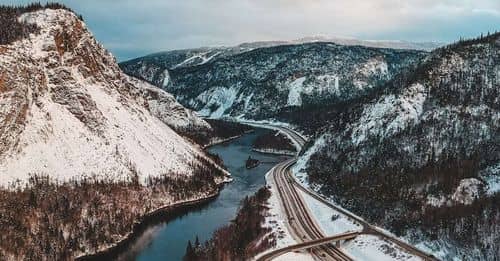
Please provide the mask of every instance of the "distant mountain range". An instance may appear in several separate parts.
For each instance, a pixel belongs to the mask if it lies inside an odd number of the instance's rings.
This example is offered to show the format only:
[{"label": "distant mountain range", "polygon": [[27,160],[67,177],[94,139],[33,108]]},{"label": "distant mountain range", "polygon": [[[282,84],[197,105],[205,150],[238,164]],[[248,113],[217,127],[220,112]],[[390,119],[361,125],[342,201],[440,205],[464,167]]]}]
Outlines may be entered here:
[{"label": "distant mountain range", "polygon": [[122,69],[128,74],[150,82],[175,95],[181,103],[197,111],[202,115],[212,117],[227,115],[235,117],[266,118],[273,117],[288,107],[300,107],[343,102],[356,98],[390,79],[394,75],[426,56],[426,51],[375,48],[371,47],[342,45],[325,42],[316,42],[280,45],[274,43],[253,43],[251,49],[248,44],[228,49],[204,49],[176,51],[151,55],[119,64]]}]

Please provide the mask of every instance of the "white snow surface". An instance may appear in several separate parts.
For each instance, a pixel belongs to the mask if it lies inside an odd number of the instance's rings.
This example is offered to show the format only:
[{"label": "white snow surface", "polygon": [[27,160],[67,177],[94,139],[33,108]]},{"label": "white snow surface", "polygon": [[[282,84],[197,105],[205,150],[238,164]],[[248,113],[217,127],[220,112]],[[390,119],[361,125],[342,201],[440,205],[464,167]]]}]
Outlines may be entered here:
[{"label": "white snow surface", "polygon": [[287,105],[292,106],[301,106],[302,104],[301,94],[303,90],[303,84],[306,78],[305,77],[301,77],[296,79],[290,84],[289,91],[289,93],[287,103]]},{"label": "white snow surface", "polygon": [[[293,81],[286,86],[289,90],[287,101],[287,106],[302,106],[302,94],[311,94],[315,93],[319,95],[328,93],[329,94],[340,94],[339,85],[339,77],[334,74],[323,74],[325,75],[309,76],[307,77],[305,76],[294,79]],[[309,80],[307,84],[305,84],[305,80]]]},{"label": "white snow surface", "polygon": [[490,167],[480,172],[480,175],[481,179],[485,181],[486,185],[486,194],[491,196],[495,194],[496,193],[500,192],[500,163],[497,163],[497,164]]},{"label": "white snow surface", "polygon": [[296,163],[292,168],[292,172],[295,176],[298,182],[299,182],[307,187],[311,186],[310,185],[307,181],[308,176],[306,171],[307,163],[312,155],[315,153],[324,146],[325,146],[325,141],[326,137],[325,134],[316,139],[314,143],[304,154],[299,157]]},{"label": "white snow surface", "polygon": [[396,134],[411,124],[415,124],[419,122],[419,117],[423,111],[423,105],[426,98],[425,87],[420,84],[415,84],[406,89],[402,95],[397,96],[392,94],[384,96],[378,102],[366,106],[363,111],[362,117],[357,126],[355,126],[351,136],[352,142],[357,145],[363,142],[370,136],[391,136]]},{"label": "white snow surface", "polygon": [[[206,106],[198,112],[199,115],[212,118],[221,118],[226,110],[230,108],[233,104],[237,98],[238,88],[232,87],[227,88],[225,87],[218,87],[202,92],[196,99],[197,101],[201,101]],[[212,110],[213,106],[217,108],[213,112]]]},{"label": "white snow surface", "polygon": [[[187,64],[197,65],[201,65],[206,63],[211,60],[215,57],[222,53],[221,52],[221,51],[215,53],[212,55],[208,56],[206,55],[210,53],[210,51],[206,51],[208,52],[196,53],[194,54],[180,63],[172,67],[172,69],[174,69],[183,66]],[[193,64],[192,63],[195,59],[199,59],[202,61],[201,62]]]},{"label": "white snow surface", "polygon": [[377,261],[390,261],[388,260],[401,261],[403,260],[408,261],[412,261],[423,260],[416,256],[409,254],[399,247],[391,242],[388,242],[376,236],[372,235],[361,235],[350,241],[346,242],[342,247],[343,251],[344,250],[356,260]]},{"label": "white snow surface", "polygon": [[163,72],[163,80],[162,85],[163,87],[167,87],[170,81],[170,77],[168,69],[165,69]]},{"label": "white snow surface", "polygon": [[[25,22],[38,24],[41,33],[31,34],[28,38],[13,43],[9,47],[12,52],[0,55],[0,67],[7,67],[14,61],[11,57],[31,57],[34,69],[43,71],[47,78],[66,81],[61,85],[57,82],[47,81],[47,86],[27,86],[29,92],[38,92],[27,96],[29,106],[24,125],[24,129],[18,137],[18,144],[0,156],[0,185],[6,185],[15,181],[23,183],[31,174],[46,174],[58,180],[78,179],[87,176],[126,180],[136,173],[142,182],[149,176],[173,173],[184,175],[191,175],[191,164],[197,164],[196,156],[205,157],[201,149],[182,138],[167,125],[167,121],[172,124],[177,124],[175,115],[159,115],[162,119],[157,118],[154,112],[161,105],[160,101],[145,100],[144,93],[156,93],[164,103],[172,101],[171,106],[177,108],[176,113],[187,112],[170,95],[145,83],[129,78],[120,71],[112,56],[97,43],[81,21],[73,13],[63,10],[46,9],[22,15],[19,19]],[[84,75],[77,59],[78,55],[70,51],[59,53],[53,36],[63,30],[80,42],[78,47],[106,60],[106,65],[100,76]],[[61,92],[61,86],[71,88],[62,94],[79,95],[87,100],[78,104],[55,101],[52,94],[53,90]],[[77,116],[80,111],[96,114],[96,130],[91,128]],[[79,23],[84,28],[81,32],[72,28]],[[45,65],[47,61],[52,62],[52,67]],[[56,69],[65,73],[62,78]],[[187,123],[179,122],[182,126]],[[77,113],[71,110],[76,108]]]},{"label": "white snow surface", "polygon": [[305,201],[307,206],[324,233],[328,236],[333,236],[337,234],[362,230],[362,226],[358,224],[353,220],[352,220],[341,213],[333,209],[326,205],[322,202],[314,198],[307,193],[299,189],[299,192]]},{"label": "white snow surface", "polygon": [[451,197],[452,200],[459,203],[467,205],[472,203],[472,202],[480,197],[481,188],[484,186],[483,182],[475,178],[467,178],[461,180],[460,183]]}]

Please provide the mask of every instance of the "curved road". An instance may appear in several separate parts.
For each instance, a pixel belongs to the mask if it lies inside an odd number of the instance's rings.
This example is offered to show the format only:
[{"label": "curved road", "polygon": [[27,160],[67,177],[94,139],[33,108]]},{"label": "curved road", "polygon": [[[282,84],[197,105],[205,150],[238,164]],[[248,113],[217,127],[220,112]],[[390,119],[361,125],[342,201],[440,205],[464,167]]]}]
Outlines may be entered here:
[{"label": "curved road", "polygon": [[[327,238],[309,211],[302,197],[296,190],[300,189],[335,210],[350,218],[363,226],[362,232],[352,232],[357,234],[371,234],[393,243],[408,252],[425,260],[439,260],[434,257],[370,224],[361,218],[340,207],[334,205],[308,188],[297,182],[291,173],[291,167],[297,162],[297,156],[273,167],[270,171],[278,192],[278,196],[288,218],[288,225],[293,236],[300,243],[296,245],[272,251],[260,257],[258,260],[270,260],[284,253],[298,249],[303,249],[308,245],[312,247],[310,252],[316,259],[325,260],[341,260],[345,261],[353,259],[332,244],[328,244],[336,237]],[[278,130],[288,136],[297,146],[299,152],[306,143],[306,138],[290,128],[280,126],[259,124],[248,122],[241,122],[243,123],[260,127]]]},{"label": "curved road", "polygon": [[[295,158],[277,164],[271,171],[272,177],[275,183],[279,195],[278,196],[288,218],[287,222],[294,238],[299,242],[306,242],[325,238],[326,236],[311,214],[303,199],[294,186],[294,184],[289,175],[284,175],[295,162]],[[337,260],[348,261],[353,259],[348,256],[333,245],[332,244],[328,244],[312,248],[310,253],[317,258],[323,260]]]}]

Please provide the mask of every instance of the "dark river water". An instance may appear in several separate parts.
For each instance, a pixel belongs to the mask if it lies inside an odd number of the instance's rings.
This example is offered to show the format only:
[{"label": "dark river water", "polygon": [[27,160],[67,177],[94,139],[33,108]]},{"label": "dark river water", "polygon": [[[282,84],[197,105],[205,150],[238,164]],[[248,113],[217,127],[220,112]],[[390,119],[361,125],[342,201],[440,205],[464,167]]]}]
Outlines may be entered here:
[{"label": "dark river water", "polygon": [[[258,153],[251,151],[251,144],[258,135],[268,131],[263,129],[256,129],[255,132],[250,133],[229,142],[213,146],[207,150],[219,154],[232,175],[234,181],[224,186],[220,194],[215,200],[200,208],[168,222],[153,226],[146,230],[136,241],[122,257],[122,259],[132,259],[144,261],[161,260],[181,260],[184,255],[188,240],[194,241],[197,235],[201,242],[209,239],[214,231],[218,228],[229,223],[235,216],[240,202],[245,196],[254,194],[260,187],[265,186],[265,173],[273,166],[285,157]],[[249,155],[264,162],[257,167],[249,170],[245,168],[245,161]]]}]

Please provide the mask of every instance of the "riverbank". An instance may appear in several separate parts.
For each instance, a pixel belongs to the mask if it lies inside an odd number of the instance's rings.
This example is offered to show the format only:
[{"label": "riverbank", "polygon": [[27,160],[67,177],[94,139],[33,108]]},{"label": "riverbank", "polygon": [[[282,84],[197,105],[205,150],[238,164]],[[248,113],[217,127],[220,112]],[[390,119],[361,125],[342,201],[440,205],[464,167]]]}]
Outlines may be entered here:
[{"label": "riverbank", "polygon": [[278,155],[295,156],[296,154],[296,152],[294,151],[285,150],[269,149],[271,148],[261,149],[253,148],[252,150],[256,152],[266,154]]},{"label": "riverbank", "polygon": [[188,200],[184,200],[161,206],[139,217],[139,220],[135,221],[132,230],[125,235],[116,242],[109,245],[103,246],[97,251],[93,253],[87,253],[81,254],[75,257],[75,260],[85,261],[98,260],[107,260],[114,259],[126,250],[147,228],[159,223],[163,223],[184,215],[194,209],[200,208],[217,198],[225,184],[232,182],[234,180],[229,176],[225,176],[221,179],[218,179],[215,191],[212,191],[200,198],[196,198]]},{"label": "riverbank", "polygon": [[[210,239],[215,232],[231,223],[238,214],[240,203],[244,198],[255,194],[259,188],[265,185],[265,178],[263,174],[267,172],[274,166],[274,162],[279,162],[287,157],[259,153],[252,151],[251,146],[254,140],[260,135],[269,131],[257,127],[253,132],[247,133],[226,143],[213,146],[207,150],[210,154],[218,154],[230,172],[234,181],[226,185],[215,200],[209,201],[204,207],[190,211],[184,216],[170,220],[168,222],[150,226],[137,240],[123,255],[130,260],[144,261],[177,260],[182,260],[189,240],[193,242],[196,237],[201,243]],[[253,169],[246,169],[244,162],[250,156],[259,160],[263,163]]]},{"label": "riverbank", "polygon": [[254,132],[253,128],[252,130],[248,130],[240,134],[225,138],[216,138],[211,141],[207,144],[202,146],[203,149],[207,149],[213,146],[226,143],[238,138],[239,138],[246,134]]},{"label": "riverbank", "polygon": [[[232,177],[225,177],[219,185],[216,191],[204,197],[175,203],[160,207],[146,214],[134,223],[133,229],[117,242],[107,246],[94,253],[84,254],[77,257],[76,260],[96,260],[109,259],[118,256],[126,251],[128,247],[134,243],[144,232],[147,228],[160,223],[165,223],[178,217],[182,216],[191,211],[202,207],[208,204],[219,196],[220,192],[224,186],[224,184],[232,181]],[[243,124],[214,120],[208,121],[218,136],[214,138],[207,144],[201,146],[205,151],[214,146],[230,142],[254,131],[252,127]],[[232,133],[238,133],[235,135],[224,137]]]},{"label": "riverbank", "polygon": [[264,186],[251,196],[245,198],[241,201],[238,213],[232,222],[218,229],[209,240],[202,244],[195,241],[194,247],[189,240],[183,260],[188,261],[203,261],[234,260],[247,260],[258,253],[275,246],[276,240],[273,233],[269,233],[271,228],[263,226],[265,218],[268,214],[268,210],[266,202],[271,195],[269,188]]},{"label": "riverbank", "polygon": [[213,200],[218,196],[225,183],[221,183],[216,192],[210,194],[202,198],[185,201],[163,206],[142,216],[140,221],[135,222],[133,229],[119,241],[111,245],[104,248],[96,253],[90,254],[86,254],[75,257],[75,260],[83,261],[104,260],[108,260],[116,258],[122,253],[149,227],[156,224],[169,221],[170,220],[183,215],[188,212],[194,209],[199,208]]}]

